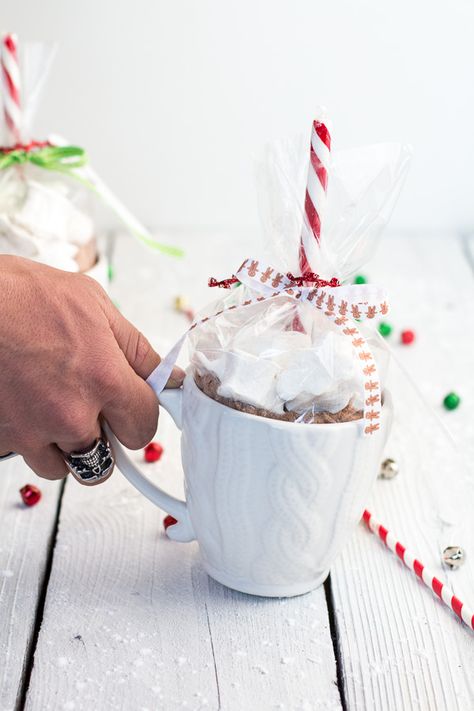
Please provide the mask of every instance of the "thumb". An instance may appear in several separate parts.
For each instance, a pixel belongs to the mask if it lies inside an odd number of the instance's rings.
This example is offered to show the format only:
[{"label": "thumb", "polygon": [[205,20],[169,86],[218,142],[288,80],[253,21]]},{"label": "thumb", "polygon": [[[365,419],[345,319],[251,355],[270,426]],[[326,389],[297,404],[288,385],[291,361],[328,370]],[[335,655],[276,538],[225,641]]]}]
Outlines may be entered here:
[{"label": "thumb", "polygon": [[[110,301],[110,305],[107,315],[111,329],[119,347],[124,354],[129,364],[138,375],[145,380],[159,364],[161,360],[160,356],[156,353],[147,339],[138,329],[125,318]],[[171,374],[166,387],[173,388],[180,387],[184,379],[185,375],[184,371],[175,365]]]}]

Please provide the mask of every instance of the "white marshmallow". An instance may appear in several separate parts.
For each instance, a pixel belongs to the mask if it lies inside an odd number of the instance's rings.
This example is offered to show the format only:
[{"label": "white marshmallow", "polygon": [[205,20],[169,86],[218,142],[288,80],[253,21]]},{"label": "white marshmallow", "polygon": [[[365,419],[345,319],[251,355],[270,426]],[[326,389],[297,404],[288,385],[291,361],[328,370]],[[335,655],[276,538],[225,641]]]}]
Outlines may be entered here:
[{"label": "white marshmallow", "polygon": [[309,411],[316,413],[324,412],[337,413],[343,409],[356,397],[357,382],[354,380],[338,383],[333,389],[319,395],[309,394],[302,393],[292,400],[286,403],[287,409],[303,414]]},{"label": "white marshmallow", "polygon": [[201,332],[197,332],[193,360],[198,366],[216,375],[221,384],[218,390],[220,395],[280,414],[287,410],[299,413],[328,411],[334,413],[342,409],[361,392],[362,380],[350,340],[337,332],[324,315],[309,308],[301,308],[301,320],[307,332],[285,330],[294,320],[294,310],[285,305],[267,304],[260,317],[254,314],[249,318],[246,311],[232,311],[232,322],[225,319],[214,325],[208,323]]},{"label": "white marshmallow", "polygon": [[278,379],[277,386],[277,391],[279,396],[285,403],[293,400],[299,396],[303,396],[306,399],[324,393],[331,387],[332,379],[331,374],[324,366],[316,350],[310,349],[293,352],[290,356],[285,367]]},{"label": "white marshmallow", "polygon": [[220,396],[270,410],[278,414],[283,414],[283,404],[278,398],[275,385],[276,379],[281,371],[280,367],[272,360],[261,358],[242,352],[221,352],[217,357],[209,359],[202,352],[195,354],[194,360],[197,365],[214,374],[218,377],[221,383],[217,391]]},{"label": "white marshmallow", "polygon": [[34,180],[29,180],[14,170],[6,170],[0,176],[0,252],[22,256],[69,271],[78,271],[78,266],[75,258],[79,246],[88,243],[94,236],[94,223],[70,201],[64,191],[64,185],[59,182],[47,185]]},{"label": "white marshmallow", "polygon": [[264,358],[269,359],[274,358],[284,366],[286,360],[295,350],[307,348],[311,348],[311,340],[308,334],[295,331],[283,331],[275,329],[269,329],[265,330],[259,335],[255,334],[251,329],[244,329],[236,335],[232,343],[233,349],[246,352]]},{"label": "white marshmallow", "polygon": [[70,200],[58,190],[35,181],[29,181],[26,195],[23,203],[20,208],[10,215],[12,222],[19,227],[29,231],[41,239],[63,241],[78,245],[85,244],[93,238],[94,232],[93,222],[88,217],[78,210]]}]

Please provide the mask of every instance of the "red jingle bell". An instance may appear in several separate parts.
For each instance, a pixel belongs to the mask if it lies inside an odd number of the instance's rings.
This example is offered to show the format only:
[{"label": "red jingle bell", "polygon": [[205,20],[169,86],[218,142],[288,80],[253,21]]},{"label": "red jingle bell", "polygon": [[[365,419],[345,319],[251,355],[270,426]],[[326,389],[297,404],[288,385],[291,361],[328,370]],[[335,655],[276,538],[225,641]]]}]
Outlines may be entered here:
[{"label": "red jingle bell", "polygon": [[152,463],[156,462],[160,460],[164,450],[162,446],[159,442],[151,441],[144,449],[144,458],[147,463]]},{"label": "red jingle bell", "polygon": [[414,342],[415,338],[415,333],[411,330],[403,330],[401,334],[401,342],[406,345],[408,345]]},{"label": "red jingle bell", "polygon": [[163,520],[163,524],[165,531],[169,527],[174,525],[179,522],[173,516],[169,515],[167,515]]},{"label": "red jingle bell", "polygon": [[21,496],[24,504],[30,507],[36,505],[40,500],[42,495],[39,488],[31,484],[27,484],[19,490]]}]

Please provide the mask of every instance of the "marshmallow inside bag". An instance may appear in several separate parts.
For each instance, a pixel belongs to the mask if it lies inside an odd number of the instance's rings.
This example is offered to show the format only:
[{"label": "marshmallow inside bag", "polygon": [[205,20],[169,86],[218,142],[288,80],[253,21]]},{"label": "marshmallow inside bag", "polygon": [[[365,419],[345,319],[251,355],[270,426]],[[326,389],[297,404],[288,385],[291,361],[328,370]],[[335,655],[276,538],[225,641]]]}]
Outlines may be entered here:
[{"label": "marshmallow inside bag", "polygon": [[276,380],[281,371],[280,366],[271,359],[259,357],[242,351],[222,352],[205,352],[196,353],[193,360],[199,371],[203,370],[212,373],[219,378],[221,384],[218,389],[218,394],[223,397],[265,409],[278,414],[283,414],[283,403],[278,398],[276,388]]},{"label": "marshmallow inside bag", "polygon": [[25,198],[20,208],[11,215],[12,222],[22,228],[28,230],[40,238],[46,240],[59,240],[78,245],[85,244],[94,237],[94,229],[92,221],[78,209],[74,205],[61,191],[35,181],[29,181]]},{"label": "marshmallow inside bag", "polygon": [[7,216],[0,214],[0,253],[16,255],[39,261],[50,266],[69,271],[78,271],[78,265],[76,258],[79,246],[63,240],[43,240],[25,229],[13,223]]},{"label": "marshmallow inside bag", "polygon": [[89,243],[94,237],[94,226],[92,220],[75,206],[68,196],[66,186],[59,181],[44,183],[26,176],[23,171],[7,170],[0,177],[0,252],[14,254],[37,260],[49,265],[71,271],[78,271],[78,265],[75,258],[80,247]]},{"label": "marshmallow inside bag", "polygon": [[338,412],[345,407],[354,396],[357,390],[359,378],[355,368],[351,344],[343,337],[330,331],[324,334],[319,334],[307,349],[290,353],[283,371],[277,380],[277,392],[279,397],[285,404],[285,409],[301,413],[310,410],[317,412],[327,411],[333,413]]},{"label": "marshmallow inside bag", "polygon": [[25,230],[13,224],[8,215],[0,213],[0,253],[18,255],[29,258],[34,258],[37,253],[37,246],[33,235]]},{"label": "marshmallow inside bag", "polygon": [[353,349],[349,340],[337,332],[325,316],[308,307],[298,308],[298,321],[305,331],[294,330],[296,310],[281,303],[260,310],[257,319],[250,313],[245,321],[244,309],[232,312],[232,316],[215,328],[209,323],[199,337],[191,360],[201,374],[204,370],[215,375],[221,381],[217,392],[220,396],[267,410],[278,415],[290,411],[303,415],[309,411],[337,413],[354,400],[361,389],[362,378],[354,358]]}]

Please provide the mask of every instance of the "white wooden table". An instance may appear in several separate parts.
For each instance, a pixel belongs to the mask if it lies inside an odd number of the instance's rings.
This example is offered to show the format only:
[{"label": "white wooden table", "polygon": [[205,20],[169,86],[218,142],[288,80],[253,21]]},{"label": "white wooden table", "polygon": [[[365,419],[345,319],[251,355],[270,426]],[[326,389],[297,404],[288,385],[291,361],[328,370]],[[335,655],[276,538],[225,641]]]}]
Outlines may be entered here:
[{"label": "white wooden table", "polygon": [[[257,598],[233,592],[208,579],[200,567],[196,544],[173,544],[162,535],[162,513],[138,494],[118,472],[104,485],[90,490],[70,480],[63,484],[38,481],[19,459],[0,466],[0,711],[20,709],[128,710],[220,709],[227,710],[399,709],[474,710],[474,636],[361,526],[357,530],[338,559],[325,586],[300,598],[276,600]],[[412,347],[397,346],[397,332],[393,338],[395,353],[417,381],[424,396],[451,431],[469,466],[474,458],[473,308],[474,282],[468,242],[444,235],[387,237],[365,274],[390,288],[394,329],[414,328],[418,339]],[[367,506],[442,578],[448,580],[460,597],[474,605],[474,531],[469,508],[473,500],[472,469],[457,461],[431,414],[418,401],[395,367],[391,377],[398,417],[386,453],[400,462],[401,474],[392,481],[378,480]],[[183,317],[173,312],[173,296],[186,293],[198,308],[215,296],[206,286],[208,276],[224,277],[253,252],[251,239],[235,235],[175,235],[186,248],[188,257],[179,263],[150,254],[129,240],[120,240],[116,252],[116,279],[111,289],[123,312],[145,332],[163,354],[187,325]],[[158,436],[166,451],[160,463],[143,466],[149,476],[179,495],[182,491],[178,434],[167,414],[162,413]],[[452,542],[467,549],[466,566],[452,573],[440,568],[440,550]],[[28,510],[19,503],[18,489],[26,482],[40,483],[44,496],[40,504]],[[463,400],[458,410],[447,413],[439,404],[449,390],[458,390]]]}]

